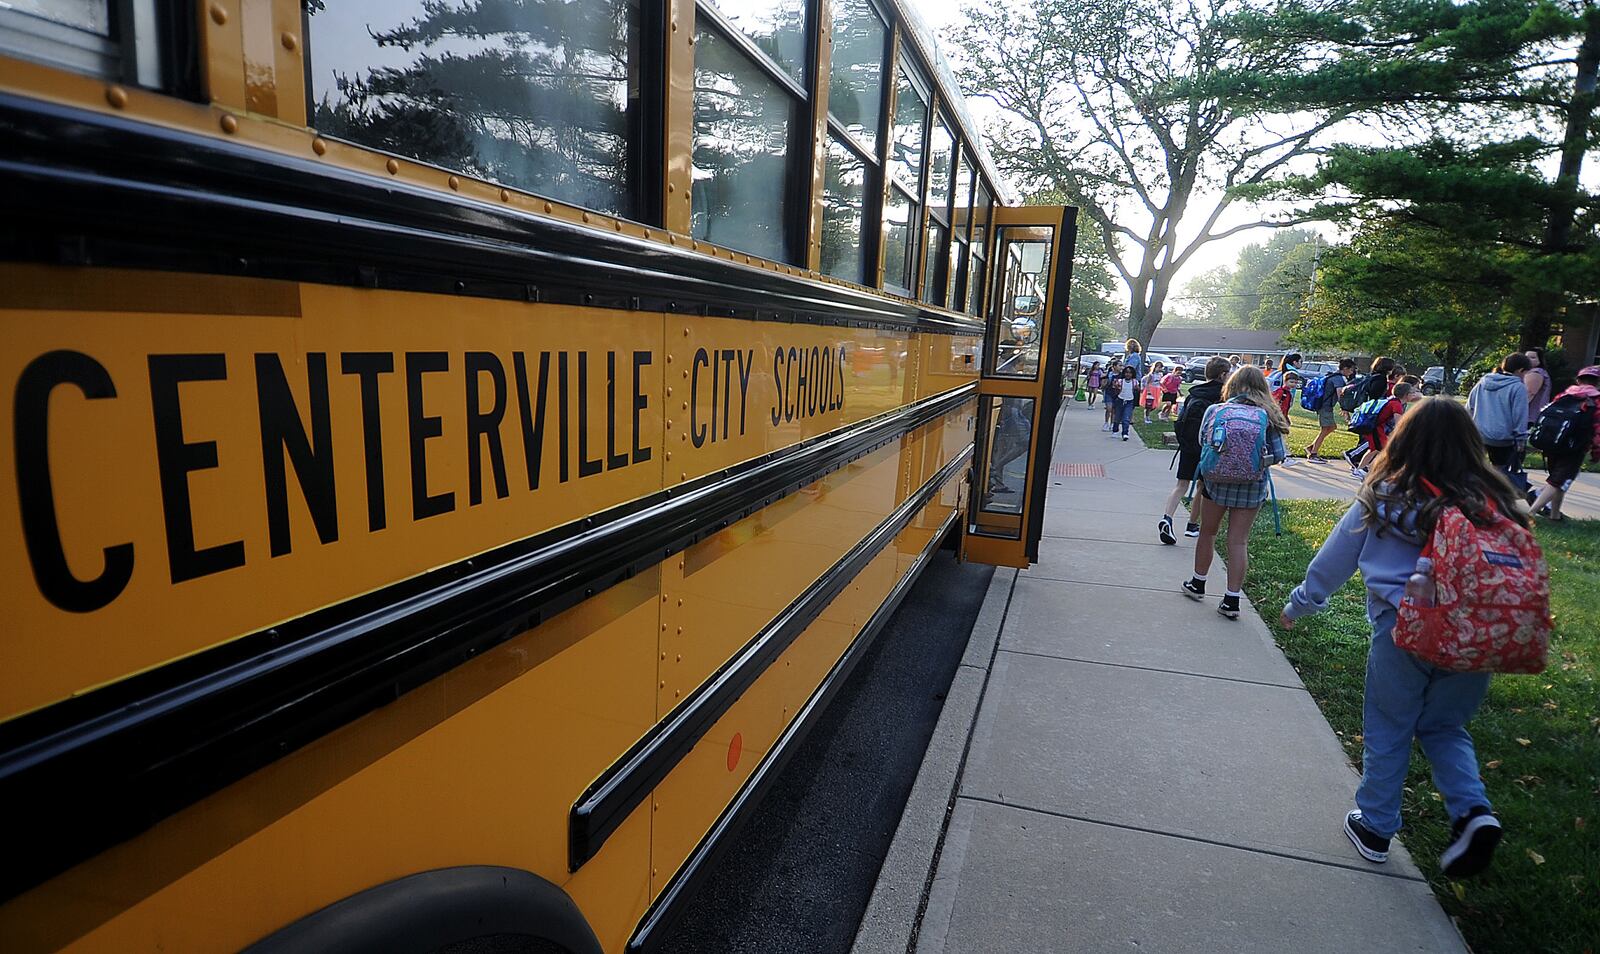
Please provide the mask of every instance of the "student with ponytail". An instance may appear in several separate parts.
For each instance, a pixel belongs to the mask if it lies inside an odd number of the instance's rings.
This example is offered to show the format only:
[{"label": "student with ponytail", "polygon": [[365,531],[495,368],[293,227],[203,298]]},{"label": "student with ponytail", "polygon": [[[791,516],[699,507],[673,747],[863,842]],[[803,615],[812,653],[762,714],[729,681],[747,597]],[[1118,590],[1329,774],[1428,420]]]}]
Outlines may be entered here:
[{"label": "student with ponytail", "polygon": [[1291,426],[1267,386],[1265,377],[1259,368],[1245,364],[1228,378],[1220,403],[1208,408],[1199,430],[1201,453],[1199,468],[1201,482],[1200,523],[1192,578],[1181,585],[1184,593],[1196,601],[1205,599],[1207,576],[1215,556],[1214,543],[1224,515],[1228,521],[1227,584],[1217,612],[1229,619],[1238,619],[1248,560],[1248,540],[1255,518],[1269,491],[1268,467],[1288,458],[1284,438]]}]

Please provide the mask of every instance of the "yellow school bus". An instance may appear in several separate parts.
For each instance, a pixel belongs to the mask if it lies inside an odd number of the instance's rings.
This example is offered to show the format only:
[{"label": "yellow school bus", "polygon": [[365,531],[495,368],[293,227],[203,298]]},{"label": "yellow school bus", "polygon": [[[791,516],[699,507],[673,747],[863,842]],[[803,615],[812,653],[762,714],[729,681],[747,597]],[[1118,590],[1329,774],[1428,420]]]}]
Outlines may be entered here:
[{"label": "yellow school bus", "polygon": [[1024,567],[1036,554],[1067,326],[1072,210],[1014,205],[929,38],[896,0],[16,0],[0,6],[0,572],[5,611],[0,630],[0,949],[7,951],[456,951],[503,943],[576,954],[651,949],[942,541],[955,540],[969,559]]}]

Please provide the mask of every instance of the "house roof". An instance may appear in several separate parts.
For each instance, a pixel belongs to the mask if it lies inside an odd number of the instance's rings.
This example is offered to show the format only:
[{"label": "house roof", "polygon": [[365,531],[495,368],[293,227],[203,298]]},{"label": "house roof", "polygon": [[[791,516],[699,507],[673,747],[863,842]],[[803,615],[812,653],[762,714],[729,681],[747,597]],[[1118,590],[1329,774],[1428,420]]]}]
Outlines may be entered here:
[{"label": "house roof", "polygon": [[1266,353],[1286,350],[1282,330],[1266,329],[1181,327],[1158,328],[1146,348],[1158,352]]}]

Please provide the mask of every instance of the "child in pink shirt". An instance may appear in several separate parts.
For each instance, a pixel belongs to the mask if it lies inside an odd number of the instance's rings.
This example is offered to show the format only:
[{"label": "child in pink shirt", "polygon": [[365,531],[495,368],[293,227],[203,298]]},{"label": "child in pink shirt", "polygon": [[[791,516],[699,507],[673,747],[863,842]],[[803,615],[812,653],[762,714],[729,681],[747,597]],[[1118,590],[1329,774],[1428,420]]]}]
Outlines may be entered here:
[{"label": "child in pink shirt", "polygon": [[1176,407],[1182,380],[1182,374],[1174,367],[1160,380],[1161,398],[1160,419],[1169,420],[1175,419]]}]

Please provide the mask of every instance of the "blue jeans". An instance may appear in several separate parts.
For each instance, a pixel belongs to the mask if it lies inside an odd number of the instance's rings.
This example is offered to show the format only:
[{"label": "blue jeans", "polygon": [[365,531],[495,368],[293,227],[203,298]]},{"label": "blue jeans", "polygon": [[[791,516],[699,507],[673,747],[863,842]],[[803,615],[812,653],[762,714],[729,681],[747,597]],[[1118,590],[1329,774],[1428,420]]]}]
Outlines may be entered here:
[{"label": "blue jeans", "polygon": [[1391,638],[1396,616],[1391,608],[1376,619],[1367,665],[1363,719],[1363,774],[1355,800],[1369,829],[1386,838],[1400,830],[1402,790],[1407,776],[1413,736],[1419,741],[1433,771],[1433,779],[1452,819],[1463,817],[1472,807],[1490,805],[1481,779],[1473,742],[1465,726],[1481,704],[1491,680],[1488,673],[1462,673],[1437,668],[1395,647]]},{"label": "blue jeans", "polygon": [[1129,435],[1133,414],[1137,401],[1125,401],[1118,397],[1116,404],[1113,431],[1119,426],[1124,437]]}]

